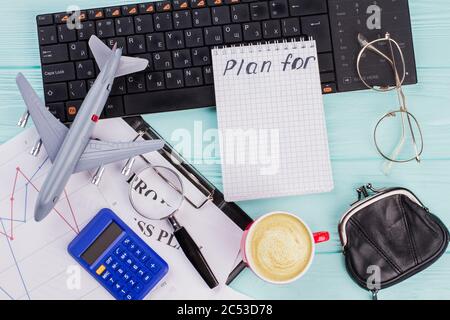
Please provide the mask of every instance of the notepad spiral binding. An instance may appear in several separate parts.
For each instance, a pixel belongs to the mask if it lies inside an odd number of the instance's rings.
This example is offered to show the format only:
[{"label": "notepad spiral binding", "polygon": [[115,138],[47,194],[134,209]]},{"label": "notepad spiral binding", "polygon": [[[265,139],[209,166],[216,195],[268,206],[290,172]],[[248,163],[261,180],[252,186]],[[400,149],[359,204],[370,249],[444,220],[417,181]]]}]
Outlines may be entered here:
[{"label": "notepad spiral binding", "polygon": [[[307,47],[308,43],[310,44],[310,48],[315,48],[316,46],[313,37],[310,36],[306,39],[304,38],[279,41],[269,42],[268,41],[255,43],[241,44],[238,46],[233,45],[229,46],[217,46],[213,47],[213,54],[217,56],[220,49],[221,55],[250,52],[249,53],[266,51],[279,50],[284,50],[301,48],[303,49]],[[272,45],[276,45],[275,48],[270,48],[274,46]]]}]

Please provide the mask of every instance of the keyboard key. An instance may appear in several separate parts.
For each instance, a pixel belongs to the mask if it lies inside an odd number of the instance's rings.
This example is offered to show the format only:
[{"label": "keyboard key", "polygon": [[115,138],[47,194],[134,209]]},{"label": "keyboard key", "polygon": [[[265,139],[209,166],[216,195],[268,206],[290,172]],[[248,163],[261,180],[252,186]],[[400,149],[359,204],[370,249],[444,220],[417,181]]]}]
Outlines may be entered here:
[{"label": "keyboard key", "polygon": [[227,4],[236,4],[242,2],[239,0],[224,0],[224,3]]},{"label": "keyboard key", "polygon": [[172,10],[172,6],[170,1],[159,1],[155,3],[156,7],[156,11],[159,12],[165,12],[170,11]]},{"label": "keyboard key", "polygon": [[79,60],[83,60],[89,58],[89,53],[87,45],[87,43],[83,41],[79,41],[81,42],[76,42],[69,44],[70,59],[73,61]]},{"label": "keyboard key", "polygon": [[212,18],[213,24],[217,25],[228,24],[231,22],[230,17],[230,11],[229,7],[225,6],[221,6],[223,7],[215,7],[211,9]]},{"label": "keyboard key", "polygon": [[127,50],[129,54],[133,55],[146,52],[145,42],[146,42],[144,35],[133,35],[135,36],[131,36],[127,37]]},{"label": "keyboard key", "polygon": [[211,24],[211,16],[209,8],[203,8],[201,9],[196,9],[192,11],[193,21],[194,28],[195,27],[199,27],[210,26]]},{"label": "keyboard key", "polygon": [[117,282],[115,281],[113,276],[111,276],[107,281],[107,285],[111,287]]},{"label": "keyboard key", "polygon": [[190,50],[188,49],[183,49],[181,50],[176,50],[172,52],[173,58],[173,64],[174,68],[181,68],[190,67],[192,64],[191,56],[190,54]]},{"label": "keyboard key", "polygon": [[61,42],[73,42],[77,40],[76,31],[74,30],[69,30],[66,24],[62,24],[64,25],[58,25],[57,27],[58,37],[58,41]]},{"label": "keyboard key", "polygon": [[127,259],[128,255],[126,252],[122,252],[119,256],[119,258],[121,261],[125,261]]},{"label": "keyboard key", "polygon": [[203,48],[198,48],[192,49],[192,57],[193,65],[196,66],[208,65],[211,64],[210,49],[207,47],[201,47]]},{"label": "keyboard key", "polygon": [[250,21],[250,12],[248,4],[239,4],[231,6],[231,13],[232,21],[237,23],[246,22]]},{"label": "keyboard key", "polygon": [[118,261],[115,261],[111,263],[111,269],[115,271],[120,267],[120,265]]},{"label": "keyboard key", "polygon": [[327,0],[289,0],[289,4],[290,10],[292,16],[299,16],[319,14],[327,12]]},{"label": "keyboard key", "polygon": [[203,33],[202,29],[198,28],[194,29],[191,29],[185,30],[185,38],[186,46],[189,47],[194,47],[203,46],[204,44],[203,37]]},{"label": "keyboard key", "polygon": [[181,10],[183,11],[173,12],[173,24],[175,29],[184,29],[191,28],[192,26],[192,21],[191,12],[187,10]]},{"label": "keyboard key", "polygon": [[140,54],[135,56],[144,59],[146,59],[148,62],[147,68],[143,71],[147,71],[148,72],[153,70],[152,55],[150,53],[146,53],[144,54]]},{"label": "keyboard key", "polygon": [[127,300],[134,300],[134,298],[132,294],[131,293],[127,293],[124,295],[124,299]]},{"label": "keyboard key", "polygon": [[130,278],[127,283],[128,287],[133,288],[136,284],[137,280],[136,282],[136,279],[132,278]]},{"label": "keyboard key", "polygon": [[134,15],[138,14],[138,10],[137,5],[124,5],[126,6],[122,6],[122,15],[127,16]]},{"label": "keyboard key", "polygon": [[104,11],[106,19],[107,18],[113,18],[120,17],[121,15],[121,11],[120,7],[109,7],[111,8],[106,8]]},{"label": "keyboard key", "polygon": [[191,4],[191,8],[204,8],[206,5],[206,1],[204,0],[190,0]]},{"label": "keyboard key", "polygon": [[132,264],[131,269],[132,271],[136,273],[139,269],[139,266],[136,264]]},{"label": "keyboard key", "polygon": [[101,276],[101,277],[103,280],[107,280],[111,275],[112,274],[108,271],[105,271]]},{"label": "keyboard key", "polygon": [[169,11],[165,13],[160,13],[154,14],[154,27],[155,31],[166,31],[172,29],[172,15]]},{"label": "keyboard key", "polygon": [[222,29],[219,25],[214,27],[208,27],[204,28],[204,36],[205,44],[208,45],[218,45],[223,43],[223,40]]},{"label": "keyboard key", "polygon": [[48,15],[41,15],[37,16],[37,22],[38,26],[42,26],[49,25],[53,24],[53,16],[50,14],[46,14]]},{"label": "keyboard key", "polygon": [[134,255],[138,258],[143,254],[143,250],[139,247],[137,247],[134,252]]},{"label": "keyboard key", "polygon": [[94,78],[95,76],[95,69],[94,64],[92,60],[88,60],[86,61],[80,61],[75,63],[75,67],[77,71],[77,78],[79,79],[83,79]]},{"label": "keyboard key", "polygon": [[165,37],[167,49],[171,49],[170,50],[183,48],[185,47],[184,43],[184,39],[183,32],[181,31],[171,31],[165,33]]},{"label": "keyboard key", "polygon": [[[146,75],[146,78],[147,90],[152,91],[157,90],[161,90],[165,88],[164,83],[164,74],[161,72],[151,72]],[[129,100],[125,100],[126,104],[125,103],[125,107],[128,107],[127,101],[129,101]],[[127,113],[129,112],[129,108],[125,109]],[[131,113],[134,114],[138,114],[135,112]],[[142,258],[141,256],[141,261],[143,261]],[[132,99],[131,99],[132,102],[134,100]],[[136,96],[137,95],[133,96],[136,97]]]},{"label": "keyboard key", "polygon": [[[333,57],[332,53],[325,53],[323,54],[318,54],[319,68],[320,72],[329,72],[334,71],[334,64]],[[330,82],[332,81],[328,81],[326,82]]]},{"label": "keyboard key", "polygon": [[[144,92],[145,90],[145,74],[143,73],[138,73],[136,74],[128,75],[126,78],[127,85],[127,89],[128,93],[135,93]],[[135,246],[132,242],[129,246],[129,250],[133,251],[133,247],[132,249],[131,246]]]},{"label": "keyboard key", "polygon": [[68,50],[67,49],[67,45],[65,44],[60,44],[56,45],[44,46],[40,48],[40,52],[41,60],[43,64],[48,64],[62,62],[69,60]]},{"label": "keyboard key", "polygon": [[281,18],[288,17],[289,13],[288,3],[287,0],[273,0],[269,2],[270,12],[272,18]]},{"label": "keyboard key", "polygon": [[126,237],[122,242],[123,245],[128,246],[132,241],[130,238]]},{"label": "keyboard key", "polygon": [[[140,261],[144,263],[145,262],[149,259],[149,256],[145,253],[141,255],[140,260]],[[148,81],[147,84],[148,86]]]},{"label": "keyboard key", "polygon": [[228,25],[223,27],[224,36],[224,40],[226,44],[232,43],[241,42],[243,41],[242,37],[242,33],[241,26],[238,24],[234,24],[232,25]]},{"label": "keyboard key", "polygon": [[255,3],[251,3],[250,6],[250,12],[252,20],[256,20],[256,21],[269,19],[269,14],[268,3],[266,2],[257,2]]},{"label": "keyboard key", "polygon": [[125,260],[126,265],[129,267],[133,264],[133,260],[130,258],[129,258]]},{"label": "keyboard key", "polygon": [[189,8],[189,1],[187,0],[172,0],[173,10],[178,10],[185,9]]},{"label": "keyboard key", "polygon": [[151,13],[155,12],[155,8],[154,3],[147,3],[143,4],[139,4],[138,7],[139,13],[143,14],[146,13]]},{"label": "keyboard key", "polygon": [[288,37],[300,36],[301,35],[300,24],[299,18],[289,18],[281,20],[283,36]]},{"label": "keyboard key", "polygon": [[124,111],[122,97],[109,97],[106,103],[104,110],[106,117],[119,117],[124,115]]},{"label": "keyboard key", "polygon": [[96,24],[97,32],[97,36],[100,38],[105,38],[114,37],[115,35],[114,28],[114,24],[112,19],[104,19],[106,20],[97,21]]},{"label": "keyboard key", "polygon": [[204,82],[207,86],[209,84],[213,84],[213,77],[212,66],[206,66],[204,67],[203,68],[203,74]]},{"label": "keyboard key", "polygon": [[54,117],[58,119],[62,122],[66,122],[67,121],[65,111],[65,104],[63,103],[47,103],[46,105],[49,109],[49,110],[53,115]]},{"label": "keyboard key", "polygon": [[183,74],[182,70],[173,70],[169,71],[165,71],[165,79],[166,87],[169,89],[180,88],[184,86]]},{"label": "keyboard key", "polygon": [[136,33],[140,34],[149,33],[153,32],[153,19],[152,15],[140,15],[142,16],[137,16],[134,18],[135,28]]},{"label": "keyboard key", "polygon": [[47,26],[45,27],[39,27],[38,30],[39,44],[41,45],[56,44],[58,40],[57,39],[57,34],[56,27],[54,26]]},{"label": "keyboard key", "polygon": [[126,94],[126,84],[125,79],[124,77],[120,77],[115,79],[111,90],[111,94],[109,95],[113,96]]},{"label": "keyboard key", "polygon": [[113,286],[114,291],[118,292],[122,289],[122,285],[118,282],[116,282]]},{"label": "keyboard key", "polygon": [[265,21],[262,23],[263,31],[263,35],[265,39],[269,39],[280,38],[282,35],[281,29],[280,22],[279,20],[267,20],[269,21]]},{"label": "keyboard key", "polygon": [[70,15],[66,12],[62,12],[64,13],[58,13],[54,14],[54,20],[56,24],[66,24],[69,19]]},{"label": "keyboard key", "polygon": [[111,50],[117,43],[117,47],[122,49],[123,50],[122,54],[124,55],[128,54],[127,43],[126,38],[124,37],[116,37],[114,38],[110,38],[106,40],[106,44]]},{"label": "keyboard key", "polygon": [[140,268],[137,272],[137,274],[139,277],[143,277],[145,274],[145,272],[141,269]]},{"label": "keyboard key", "polygon": [[87,12],[89,20],[102,19],[104,18],[104,13],[102,9],[89,9],[91,10],[87,10]]},{"label": "keyboard key", "polygon": [[207,0],[208,7],[209,6],[221,6],[223,4],[223,0]]},{"label": "keyboard key", "polygon": [[84,99],[87,93],[86,84],[84,80],[76,80],[78,81],[73,81],[68,83],[69,97],[72,100],[80,99]]},{"label": "keyboard key", "polygon": [[121,17],[123,18],[119,18],[115,19],[116,35],[119,36],[124,36],[134,34],[134,19],[131,17]]},{"label": "keyboard key", "polygon": [[189,68],[184,70],[184,75],[185,85],[189,87],[192,86],[199,86],[203,84],[203,73],[201,68],[197,67],[198,68]]},{"label": "keyboard key", "polygon": [[119,276],[124,276],[122,275],[126,273],[125,272],[124,268],[120,267],[116,269],[116,271]]},{"label": "keyboard key", "polygon": [[166,52],[162,52],[154,53],[153,56],[154,69],[157,70],[165,70],[172,69],[171,52],[165,51]]},{"label": "keyboard key", "polygon": [[317,51],[319,52],[332,51],[330,31],[328,19],[328,15],[322,15],[318,16],[301,17],[301,24],[302,32],[307,35],[312,37],[316,40],[317,46]]},{"label": "keyboard key", "polygon": [[42,72],[44,83],[48,83],[68,81],[75,79],[75,71],[73,62],[67,62],[69,63],[55,64],[42,66]]},{"label": "keyboard key", "polygon": [[152,52],[165,50],[165,38],[164,33],[153,33],[146,36],[147,48],[148,51]]},{"label": "keyboard key", "polygon": [[337,88],[335,83],[325,83],[323,84],[322,85],[322,93],[324,94],[328,94],[333,93],[337,91]]},{"label": "keyboard key", "polygon": [[86,21],[81,24],[82,26],[82,28],[78,30],[78,39],[81,40],[89,40],[91,36],[95,34],[95,23],[92,21]]},{"label": "keyboard key", "polygon": [[243,32],[244,40],[246,41],[250,41],[259,40],[262,38],[261,25],[259,22],[253,22],[249,23],[242,24],[243,28]]},{"label": "keyboard key", "polygon": [[327,73],[322,73],[320,74],[320,78],[322,83],[330,82],[334,82],[336,79],[334,72],[325,72]]},{"label": "keyboard key", "polygon": [[70,122],[74,120],[81,106],[83,101],[81,100],[75,100],[77,101],[72,101],[66,102],[66,112],[68,121],[70,121]]},{"label": "keyboard key", "polygon": [[[126,114],[132,115],[141,114],[144,112],[158,112],[178,110],[183,106],[183,108],[187,108],[213,106],[215,105],[215,100],[214,89],[212,85],[208,86],[174,89],[170,90],[170,95],[165,91],[158,91],[129,95],[124,96],[124,105]],[[189,100],[185,99],[189,96]],[[161,75],[163,77],[162,72]]]}]

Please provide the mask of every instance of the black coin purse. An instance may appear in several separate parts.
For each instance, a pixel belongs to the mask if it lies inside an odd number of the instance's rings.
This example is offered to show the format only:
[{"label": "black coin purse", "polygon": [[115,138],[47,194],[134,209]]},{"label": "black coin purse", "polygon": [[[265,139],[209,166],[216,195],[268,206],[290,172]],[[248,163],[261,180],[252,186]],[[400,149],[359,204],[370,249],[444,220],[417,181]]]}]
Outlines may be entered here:
[{"label": "black coin purse", "polygon": [[448,230],[438,217],[431,213],[410,190],[403,188],[393,188],[378,190],[369,185],[357,189],[359,200],[342,216],[338,229],[343,249],[347,270],[352,279],[361,287],[372,292],[373,299],[377,299],[378,290],[392,286],[425,269],[433,263],[445,252],[450,238]]}]

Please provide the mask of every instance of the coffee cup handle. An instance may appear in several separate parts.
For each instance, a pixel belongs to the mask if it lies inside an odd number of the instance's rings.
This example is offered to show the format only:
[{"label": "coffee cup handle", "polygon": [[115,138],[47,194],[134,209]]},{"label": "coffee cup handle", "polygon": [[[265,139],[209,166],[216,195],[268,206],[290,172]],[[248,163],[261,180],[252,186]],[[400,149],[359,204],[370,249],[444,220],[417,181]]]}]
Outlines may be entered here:
[{"label": "coffee cup handle", "polygon": [[317,244],[318,243],[325,242],[329,240],[330,238],[329,232],[323,231],[319,232],[317,232],[313,233],[314,242]]}]

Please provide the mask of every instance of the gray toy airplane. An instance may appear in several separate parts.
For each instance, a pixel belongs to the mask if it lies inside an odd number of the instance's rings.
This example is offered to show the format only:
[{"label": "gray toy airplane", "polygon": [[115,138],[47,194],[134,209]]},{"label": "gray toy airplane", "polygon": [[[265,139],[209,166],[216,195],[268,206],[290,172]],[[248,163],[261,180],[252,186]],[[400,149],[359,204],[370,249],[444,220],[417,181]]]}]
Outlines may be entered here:
[{"label": "gray toy airplane", "polygon": [[145,59],[135,58],[122,56],[122,50],[115,45],[112,50],[96,37],[92,36],[89,41],[89,45],[101,72],[84,100],[74,121],[69,129],[58,120],[50,113],[22,74],[18,74],[16,81],[26,105],[27,109],[18,124],[24,127],[30,114],[41,140],[33,147],[32,154],[37,155],[42,143],[53,165],[41,189],[36,202],[34,215],[35,221],[40,221],[45,218],[56,204],[70,177],[74,173],[91,169],[98,168],[92,182],[97,185],[104,170],[103,165],[125,159],[129,159],[122,173],[128,174],[134,161],[133,157],[160,149],[165,145],[162,140],[123,142],[119,143],[102,141],[92,139],[91,135],[108,98],[113,84],[114,78],[144,70],[149,62]]}]

